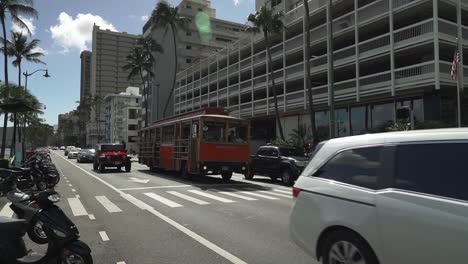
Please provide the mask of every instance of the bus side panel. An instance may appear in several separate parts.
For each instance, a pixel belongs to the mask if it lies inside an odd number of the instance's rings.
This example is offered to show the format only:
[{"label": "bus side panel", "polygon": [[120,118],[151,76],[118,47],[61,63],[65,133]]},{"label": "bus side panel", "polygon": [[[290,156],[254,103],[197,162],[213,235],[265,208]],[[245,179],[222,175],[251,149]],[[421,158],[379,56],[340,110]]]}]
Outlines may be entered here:
[{"label": "bus side panel", "polygon": [[174,147],[173,145],[161,145],[160,150],[160,167],[166,169],[173,169],[174,163],[174,159],[173,155]]},{"label": "bus side panel", "polygon": [[200,144],[200,161],[215,161],[238,162],[249,162],[250,158],[250,149],[249,145],[244,145],[222,144]]}]

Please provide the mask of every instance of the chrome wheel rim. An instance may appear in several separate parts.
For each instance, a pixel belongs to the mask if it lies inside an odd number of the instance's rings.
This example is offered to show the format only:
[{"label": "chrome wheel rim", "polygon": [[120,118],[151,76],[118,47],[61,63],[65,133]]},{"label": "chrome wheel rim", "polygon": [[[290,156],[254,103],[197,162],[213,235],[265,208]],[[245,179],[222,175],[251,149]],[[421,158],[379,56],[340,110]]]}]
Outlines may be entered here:
[{"label": "chrome wheel rim", "polygon": [[85,264],[85,262],[83,258],[80,255],[74,254],[73,253],[65,257],[63,264]]},{"label": "chrome wheel rim", "polygon": [[39,237],[41,238],[45,238],[46,239],[47,237],[42,227],[42,223],[40,222],[38,222],[34,225],[33,230],[34,234]]},{"label": "chrome wheel rim", "polygon": [[362,254],[356,246],[351,243],[347,241],[339,241],[334,243],[330,249],[329,256],[329,263],[332,264],[367,264]]}]

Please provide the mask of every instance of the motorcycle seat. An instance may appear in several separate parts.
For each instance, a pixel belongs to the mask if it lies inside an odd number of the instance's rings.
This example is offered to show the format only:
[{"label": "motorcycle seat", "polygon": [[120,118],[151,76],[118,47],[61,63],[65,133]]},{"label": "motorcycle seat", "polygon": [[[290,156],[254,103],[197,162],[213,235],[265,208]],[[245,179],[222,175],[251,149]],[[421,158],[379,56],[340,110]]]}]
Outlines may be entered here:
[{"label": "motorcycle seat", "polygon": [[16,219],[5,217],[1,217],[0,215],[0,234],[21,234],[25,231],[27,226],[27,222],[25,220],[21,219]]},{"label": "motorcycle seat", "polygon": [[31,196],[23,192],[18,190],[16,190],[8,192],[7,197],[7,199],[13,203],[17,203],[29,200],[31,199]]}]

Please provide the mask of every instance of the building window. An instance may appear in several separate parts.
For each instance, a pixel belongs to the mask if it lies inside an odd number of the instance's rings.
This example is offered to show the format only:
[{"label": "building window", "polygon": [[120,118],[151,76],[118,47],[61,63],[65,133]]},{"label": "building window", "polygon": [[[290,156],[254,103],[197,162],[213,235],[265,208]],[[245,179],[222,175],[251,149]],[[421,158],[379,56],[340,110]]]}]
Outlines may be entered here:
[{"label": "building window", "polygon": [[190,31],[186,31],[186,36],[192,36],[192,32]]},{"label": "building window", "polygon": [[135,109],[128,109],[128,119],[137,119],[137,110]]},{"label": "building window", "polygon": [[192,9],[192,6],[188,4],[186,6],[187,9]]},{"label": "building window", "polygon": [[128,130],[131,131],[136,131],[138,128],[138,126],[134,124],[129,124],[128,126]]},{"label": "building window", "polygon": [[191,50],[192,48],[192,46],[188,45],[186,47],[187,50]]},{"label": "building window", "polygon": [[231,40],[229,39],[217,37],[216,38],[217,41],[226,42],[231,42]]},{"label": "building window", "polygon": [[192,61],[192,59],[190,58],[186,58],[186,63],[191,63]]},{"label": "building window", "polygon": [[272,0],[271,3],[272,7],[274,7],[278,5],[283,1],[281,0]]},{"label": "building window", "polygon": [[203,8],[199,7],[198,10],[198,11],[203,12]]},{"label": "building window", "polygon": [[135,102],[138,104],[139,103],[139,99],[137,98],[136,97]]},{"label": "building window", "polygon": [[128,139],[128,141],[126,142],[131,143],[136,143],[137,141],[137,137],[135,136],[129,136]]}]

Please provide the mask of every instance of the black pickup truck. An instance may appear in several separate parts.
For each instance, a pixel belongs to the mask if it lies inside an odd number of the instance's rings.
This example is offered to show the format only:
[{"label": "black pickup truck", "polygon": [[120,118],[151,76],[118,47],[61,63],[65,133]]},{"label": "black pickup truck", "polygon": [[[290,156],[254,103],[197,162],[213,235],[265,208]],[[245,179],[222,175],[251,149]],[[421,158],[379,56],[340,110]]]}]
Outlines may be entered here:
[{"label": "black pickup truck", "polygon": [[274,146],[267,145],[269,146],[263,146],[259,148],[256,154],[251,156],[251,162],[249,168],[249,174],[245,177],[248,179],[252,179],[256,175],[268,176],[273,180],[280,178],[285,185],[291,186],[302,172],[304,168],[308,163],[309,159],[300,151],[292,147]]}]

